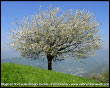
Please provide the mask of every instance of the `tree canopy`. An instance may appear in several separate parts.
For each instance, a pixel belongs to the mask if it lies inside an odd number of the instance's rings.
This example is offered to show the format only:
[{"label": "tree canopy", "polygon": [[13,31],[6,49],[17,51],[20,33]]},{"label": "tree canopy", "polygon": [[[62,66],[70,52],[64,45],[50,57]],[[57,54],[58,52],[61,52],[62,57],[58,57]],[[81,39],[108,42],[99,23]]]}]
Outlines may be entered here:
[{"label": "tree canopy", "polygon": [[84,10],[76,10],[75,13],[72,9],[68,11],[64,10],[62,10],[58,7],[54,8],[52,7],[50,7],[46,10],[42,10],[42,8],[39,9],[37,13],[28,17],[24,17],[23,20],[18,22],[16,18],[15,21],[15,23],[13,23],[14,27],[11,31],[10,37],[12,41],[10,43],[11,47],[15,48],[23,57],[30,58],[36,58],[41,55],[46,55],[48,59],[48,56],[51,56],[52,60],[59,61],[65,59],[57,58],[60,56],[66,56],[64,55],[72,56],[76,58],[86,58],[94,53],[91,52],[93,51],[101,48],[101,35],[99,34],[100,26],[101,25],[100,22],[96,21],[96,17],[91,12]]}]

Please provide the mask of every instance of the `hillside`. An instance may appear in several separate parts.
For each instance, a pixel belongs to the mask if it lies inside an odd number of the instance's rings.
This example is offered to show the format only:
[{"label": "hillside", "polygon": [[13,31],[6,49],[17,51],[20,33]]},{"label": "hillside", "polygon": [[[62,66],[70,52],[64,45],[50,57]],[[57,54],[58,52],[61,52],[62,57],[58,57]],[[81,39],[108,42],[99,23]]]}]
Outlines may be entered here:
[{"label": "hillside", "polygon": [[[4,83],[10,83],[14,84],[11,86],[25,86],[23,85],[28,86],[48,86],[46,87],[51,86],[55,87],[58,86],[71,86],[69,87],[74,86],[86,86],[83,84],[87,84],[90,83],[95,84],[100,83],[94,80],[91,80],[86,78],[75,76],[69,74],[59,73],[61,72],[50,71],[43,69],[38,68],[30,66],[23,65],[19,64],[9,63],[1,63],[1,81],[2,85]],[[78,85],[82,83],[83,83],[82,85]],[[19,84],[21,85],[16,85]]]}]

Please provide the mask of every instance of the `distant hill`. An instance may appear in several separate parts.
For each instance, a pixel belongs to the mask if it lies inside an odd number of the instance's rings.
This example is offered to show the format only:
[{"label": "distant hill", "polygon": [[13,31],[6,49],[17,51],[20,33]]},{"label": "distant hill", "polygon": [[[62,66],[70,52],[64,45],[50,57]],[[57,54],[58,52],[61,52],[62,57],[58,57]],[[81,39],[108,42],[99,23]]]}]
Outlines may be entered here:
[{"label": "distant hill", "polygon": [[[60,62],[55,63],[57,62],[51,62],[53,63],[52,66],[52,67],[54,71],[66,73],[75,75],[79,76],[88,77],[92,74],[96,73],[100,73],[106,71],[106,70],[109,66],[108,56],[108,52],[106,50],[105,55],[101,50],[100,53],[97,54],[97,56],[93,56],[84,60],[83,59],[83,63],[80,63],[80,61],[71,57],[67,58],[64,60]],[[48,64],[46,57],[44,61],[41,58],[36,60],[31,59],[27,59],[15,57],[16,58],[9,58],[1,59],[1,62],[4,63],[10,62],[19,64],[28,65],[41,68],[45,69],[49,68],[48,67],[47,68]],[[104,56],[101,56],[102,55]]]}]

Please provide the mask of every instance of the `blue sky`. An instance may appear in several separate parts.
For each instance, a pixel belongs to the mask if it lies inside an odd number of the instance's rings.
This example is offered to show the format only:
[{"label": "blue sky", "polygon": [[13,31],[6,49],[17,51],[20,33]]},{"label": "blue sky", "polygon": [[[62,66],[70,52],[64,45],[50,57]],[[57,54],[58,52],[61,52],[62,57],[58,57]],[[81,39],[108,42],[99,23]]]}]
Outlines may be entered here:
[{"label": "blue sky", "polygon": [[8,51],[9,49],[6,50],[6,48],[5,43],[9,41],[8,37],[7,36],[8,32],[9,34],[9,28],[12,28],[11,22],[14,22],[14,18],[17,17],[18,20],[23,20],[21,19],[25,16],[29,16],[33,14],[36,14],[38,9],[39,9],[40,5],[42,5],[43,9],[44,9],[48,8],[52,3],[53,7],[61,7],[61,9],[69,10],[70,9],[76,10],[77,9],[81,9],[81,10],[85,8],[87,10],[91,12],[96,16],[97,20],[101,22],[102,24],[101,29],[102,27],[101,34],[105,36],[103,37],[104,43],[104,47],[108,48],[109,42],[109,1],[87,1],[89,2],[85,1],[2,1],[1,4],[1,43],[2,49]]}]

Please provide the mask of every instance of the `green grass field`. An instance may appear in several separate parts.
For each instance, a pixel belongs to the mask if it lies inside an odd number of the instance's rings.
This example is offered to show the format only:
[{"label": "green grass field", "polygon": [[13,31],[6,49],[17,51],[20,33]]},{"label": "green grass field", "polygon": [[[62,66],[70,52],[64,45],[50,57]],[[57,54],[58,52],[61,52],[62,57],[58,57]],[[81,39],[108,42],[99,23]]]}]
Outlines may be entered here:
[{"label": "green grass field", "polygon": [[[50,71],[43,69],[38,68],[30,66],[23,65],[19,64],[9,63],[1,63],[1,83],[4,84],[13,83],[12,84],[12,85],[10,84],[10,86],[20,86],[30,87],[34,86],[33,87],[37,86],[42,87],[59,87],[57,86],[62,87],[77,87],[75,86],[79,87],[86,86],[84,87],[88,86],[83,84],[87,83],[86,84],[92,83],[90,84],[99,84],[101,83],[94,80],[91,80],[86,78],[75,76],[69,74],[59,73],[61,72]],[[90,86],[101,86],[101,87],[105,85],[87,85]],[[19,85],[15,85],[15,83],[17,84],[21,84]],[[4,86],[6,85],[2,85],[2,87]],[[30,82],[30,86],[29,84]],[[82,86],[81,84],[82,82]],[[107,88],[107,85],[106,86]]]}]

